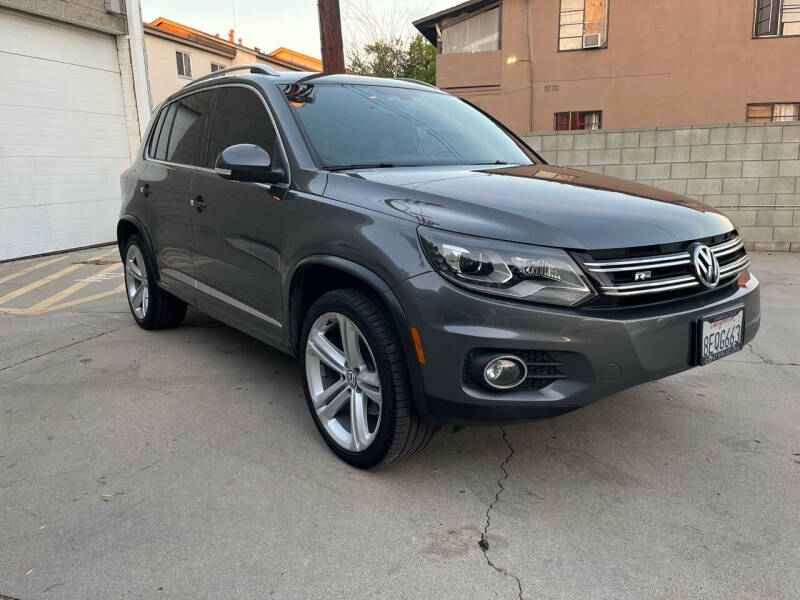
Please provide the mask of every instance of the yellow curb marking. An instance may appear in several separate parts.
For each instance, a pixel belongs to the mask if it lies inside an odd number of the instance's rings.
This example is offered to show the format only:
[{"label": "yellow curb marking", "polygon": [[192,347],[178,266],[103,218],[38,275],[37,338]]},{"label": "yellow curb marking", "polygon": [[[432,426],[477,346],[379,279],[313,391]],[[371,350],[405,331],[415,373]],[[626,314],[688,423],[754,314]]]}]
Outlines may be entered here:
[{"label": "yellow curb marking", "polygon": [[125,285],[121,284],[114,289],[67,302],[51,306],[43,312],[49,312],[74,306],[83,303],[88,302],[123,292]]},{"label": "yellow curb marking", "polygon": [[[71,265],[34,282],[8,293],[0,298],[0,305],[4,304],[26,293],[42,286],[82,267],[85,266],[83,262]],[[116,251],[110,251],[87,260],[98,260],[114,253]]]},{"label": "yellow curb marking", "polygon": [[11,274],[1,277],[0,278],[0,284],[4,283],[11,280],[35,270],[49,265],[66,259],[70,255],[64,255],[38,263]]},{"label": "yellow curb marking", "polygon": [[114,289],[96,294],[40,309],[27,308],[23,309],[17,308],[0,308],[0,314],[5,314],[29,316],[36,316],[46,314],[61,309],[67,308],[123,292],[125,286],[122,284]]},{"label": "yellow curb marking", "polygon": [[[48,307],[60,301],[92,283],[91,281],[80,281],[62,291],[57,293],[50,297],[35,304],[28,309],[34,311],[40,310]],[[121,263],[116,263],[102,269],[93,276],[99,276],[113,271],[121,267]]]}]

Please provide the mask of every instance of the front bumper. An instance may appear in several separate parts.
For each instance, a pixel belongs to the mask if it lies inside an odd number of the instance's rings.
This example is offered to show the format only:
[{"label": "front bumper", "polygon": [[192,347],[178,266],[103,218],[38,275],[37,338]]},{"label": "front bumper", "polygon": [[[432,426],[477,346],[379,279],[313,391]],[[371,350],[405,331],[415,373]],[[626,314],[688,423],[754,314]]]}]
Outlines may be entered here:
[{"label": "front bumper", "polygon": [[[696,326],[699,319],[741,306],[745,309],[744,344],[753,339],[760,325],[760,305],[758,281],[753,276],[746,282],[702,295],[659,305],[604,309],[567,309],[509,301],[464,290],[448,282],[436,273],[428,272],[404,281],[395,289],[410,324],[418,329],[426,362],[421,368],[429,418],[436,423],[470,424],[511,422],[540,419],[565,413],[626,388],[694,367]],[[488,349],[545,352],[562,362],[567,376],[541,389],[492,392],[474,384],[464,376],[464,366],[468,353],[477,349]]]}]

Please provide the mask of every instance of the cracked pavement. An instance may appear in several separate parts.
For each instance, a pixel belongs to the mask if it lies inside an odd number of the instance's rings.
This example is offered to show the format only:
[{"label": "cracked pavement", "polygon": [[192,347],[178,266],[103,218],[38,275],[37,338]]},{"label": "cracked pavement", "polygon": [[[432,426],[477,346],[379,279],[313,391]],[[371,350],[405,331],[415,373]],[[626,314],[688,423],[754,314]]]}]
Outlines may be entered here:
[{"label": "cracked pavement", "polygon": [[[626,391],[560,418],[523,425],[440,431],[422,454],[396,466],[365,473],[346,467],[326,449],[306,411],[296,363],[277,352],[194,311],[180,329],[152,334],[134,326],[121,294],[38,316],[0,314],[0,598],[337,598],[364,599],[787,598],[800,598],[800,345],[800,255],[754,253],[752,269],[762,284],[763,327],[752,346],[719,362]],[[0,263],[0,277],[18,267]]]}]

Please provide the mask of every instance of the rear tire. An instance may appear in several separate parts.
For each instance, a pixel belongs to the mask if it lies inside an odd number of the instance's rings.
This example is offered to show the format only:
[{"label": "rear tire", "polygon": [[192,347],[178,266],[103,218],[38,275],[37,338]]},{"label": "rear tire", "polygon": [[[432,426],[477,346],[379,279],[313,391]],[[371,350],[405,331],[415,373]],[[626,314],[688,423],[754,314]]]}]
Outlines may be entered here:
[{"label": "rear tire", "polygon": [[153,274],[154,270],[152,266],[154,262],[146,246],[139,235],[134,234],[127,241],[124,252],[124,270],[126,295],[131,313],[138,325],[147,330],[154,330],[170,328],[178,326],[184,318],[188,306],[183,302],[161,290],[156,284]]},{"label": "rear tire", "polygon": [[335,454],[353,466],[366,469],[403,459],[424,448],[433,437],[436,427],[422,422],[414,410],[405,358],[386,309],[372,297],[358,289],[341,289],[324,294],[311,307],[305,317],[302,332],[300,353],[305,395],[313,419],[322,437]]}]

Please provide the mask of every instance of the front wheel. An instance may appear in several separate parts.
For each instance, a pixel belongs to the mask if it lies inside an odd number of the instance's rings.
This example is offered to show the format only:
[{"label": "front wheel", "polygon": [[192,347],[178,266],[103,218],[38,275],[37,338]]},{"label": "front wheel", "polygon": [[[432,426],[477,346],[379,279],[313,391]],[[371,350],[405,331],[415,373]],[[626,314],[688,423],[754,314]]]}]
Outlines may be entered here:
[{"label": "front wheel", "polygon": [[433,436],[434,427],[422,422],[413,409],[405,359],[385,308],[360,289],[332,290],[313,303],[304,320],[301,357],[305,394],[311,414],[322,436],[328,445],[340,458],[359,468],[369,468],[406,457],[425,447]]}]

